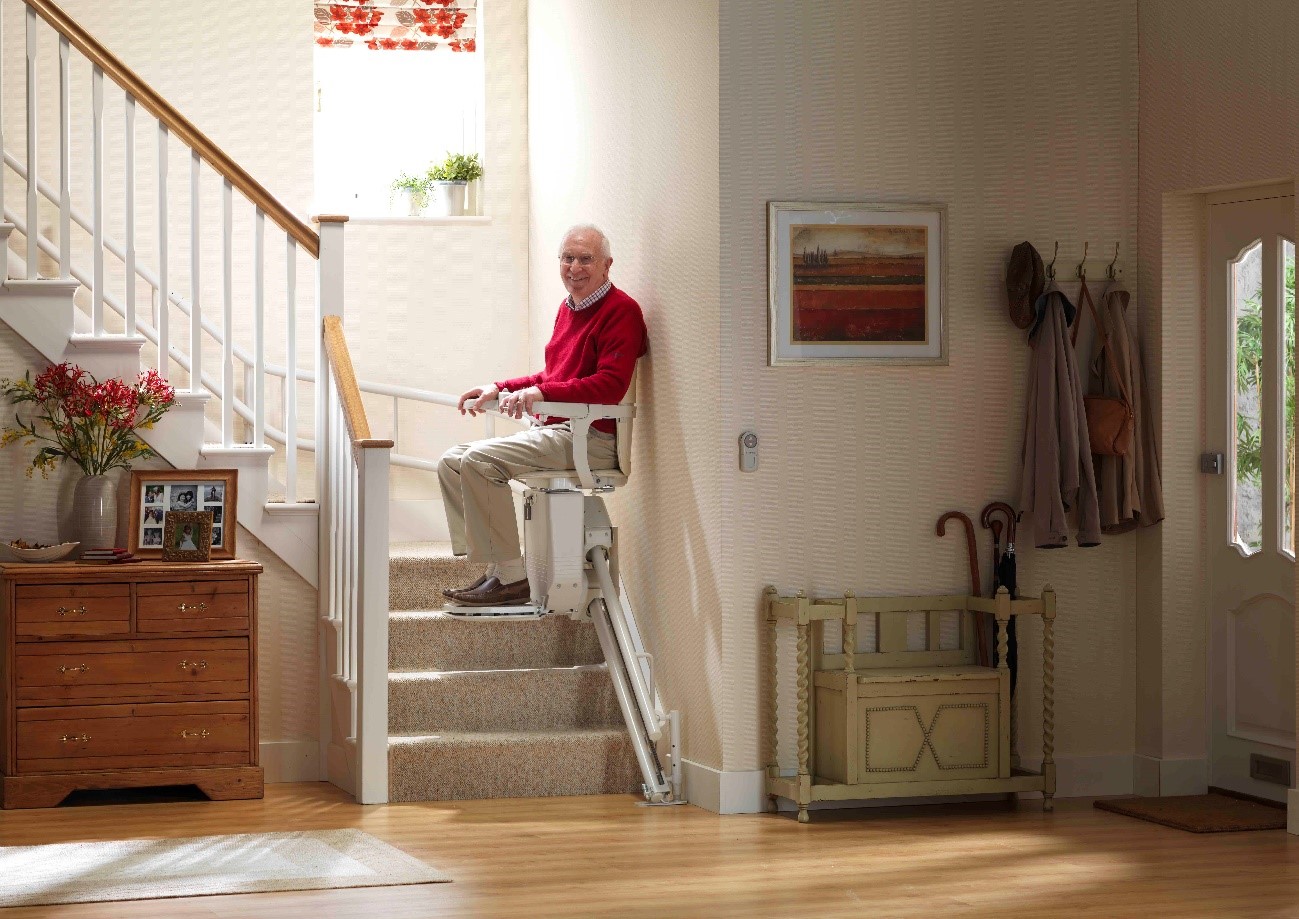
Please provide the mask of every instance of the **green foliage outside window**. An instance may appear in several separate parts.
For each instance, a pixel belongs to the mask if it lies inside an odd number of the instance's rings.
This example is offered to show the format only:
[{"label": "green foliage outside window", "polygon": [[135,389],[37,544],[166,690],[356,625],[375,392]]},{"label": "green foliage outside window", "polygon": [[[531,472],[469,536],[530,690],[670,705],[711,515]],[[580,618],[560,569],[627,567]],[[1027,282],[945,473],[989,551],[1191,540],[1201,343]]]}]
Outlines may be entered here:
[{"label": "green foliage outside window", "polygon": [[[1236,392],[1242,394],[1251,391],[1261,395],[1264,358],[1261,292],[1244,301],[1237,315],[1236,338]],[[1288,343],[1284,350],[1284,378],[1287,389],[1284,418],[1285,432],[1293,432],[1295,421],[1295,401],[1293,393],[1296,378],[1295,331],[1296,308],[1295,291],[1295,262],[1288,259],[1285,269],[1285,300],[1283,341]],[[1259,419],[1242,412],[1237,412],[1236,474],[1238,482],[1262,486],[1262,439]],[[1285,436],[1284,478],[1287,510],[1294,491],[1296,465],[1295,444],[1293,436]]]}]

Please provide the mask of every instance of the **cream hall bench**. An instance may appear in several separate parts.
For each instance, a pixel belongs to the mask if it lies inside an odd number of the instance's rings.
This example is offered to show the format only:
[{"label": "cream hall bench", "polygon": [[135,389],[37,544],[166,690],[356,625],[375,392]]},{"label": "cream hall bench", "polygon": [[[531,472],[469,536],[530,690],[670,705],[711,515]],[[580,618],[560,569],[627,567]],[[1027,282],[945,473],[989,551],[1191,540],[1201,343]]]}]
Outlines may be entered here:
[{"label": "cream hall bench", "polygon": [[[770,726],[766,785],[768,796],[789,798],[799,806],[798,822],[808,822],[808,804],[818,801],[1026,792],[1042,792],[1044,810],[1051,810],[1056,783],[1054,758],[1054,624],[1057,597],[1049,586],[1035,599],[1012,599],[1003,587],[993,599],[956,595],[917,597],[854,597],[809,600],[805,595],[781,596],[770,586],[766,592]],[[1042,617],[1043,689],[1043,771],[1035,772],[1018,767],[1007,661],[1007,627],[1012,615]],[[777,631],[782,625],[796,628],[798,773],[782,777],[777,761]],[[980,666],[976,659],[973,612],[991,613],[996,619],[999,666]],[[943,616],[955,610],[959,620],[959,648],[940,648]],[[837,620],[842,624],[841,653],[824,652],[824,623]],[[875,629],[875,651],[856,652],[859,626]],[[908,650],[908,620],[924,633],[924,650]]]}]

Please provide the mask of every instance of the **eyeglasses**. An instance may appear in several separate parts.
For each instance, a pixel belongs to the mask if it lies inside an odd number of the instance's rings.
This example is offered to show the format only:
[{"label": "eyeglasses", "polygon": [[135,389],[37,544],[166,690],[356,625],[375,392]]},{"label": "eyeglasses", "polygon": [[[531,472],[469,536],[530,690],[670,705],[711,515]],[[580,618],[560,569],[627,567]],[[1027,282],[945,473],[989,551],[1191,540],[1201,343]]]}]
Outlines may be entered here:
[{"label": "eyeglasses", "polygon": [[590,267],[595,261],[595,257],[590,255],[575,256],[574,255],[560,255],[559,259],[564,266],[571,266],[575,263],[583,267]]}]

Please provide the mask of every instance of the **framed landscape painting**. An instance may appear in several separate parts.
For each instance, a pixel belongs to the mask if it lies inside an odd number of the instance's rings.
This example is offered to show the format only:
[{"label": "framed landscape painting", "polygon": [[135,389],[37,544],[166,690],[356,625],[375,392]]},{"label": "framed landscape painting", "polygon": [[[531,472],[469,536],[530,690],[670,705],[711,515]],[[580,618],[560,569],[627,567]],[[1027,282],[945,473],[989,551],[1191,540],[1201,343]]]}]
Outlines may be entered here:
[{"label": "framed landscape painting", "polygon": [[945,296],[945,205],[770,202],[768,206],[769,242],[769,366],[826,362],[881,362],[923,364],[947,364]]}]

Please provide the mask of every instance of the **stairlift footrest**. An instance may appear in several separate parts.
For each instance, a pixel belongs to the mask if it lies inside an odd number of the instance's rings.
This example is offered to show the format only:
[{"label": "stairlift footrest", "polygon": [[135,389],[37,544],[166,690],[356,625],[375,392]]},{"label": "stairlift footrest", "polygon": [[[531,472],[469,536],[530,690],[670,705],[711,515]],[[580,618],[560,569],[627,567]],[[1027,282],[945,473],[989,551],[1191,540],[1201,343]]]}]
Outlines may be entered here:
[{"label": "stairlift footrest", "polygon": [[498,621],[515,621],[537,620],[547,615],[547,611],[539,607],[530,605],[521,606],[463,607],[448,607],[443,611],[455,618],[466,619],[492,619]]}]

